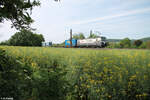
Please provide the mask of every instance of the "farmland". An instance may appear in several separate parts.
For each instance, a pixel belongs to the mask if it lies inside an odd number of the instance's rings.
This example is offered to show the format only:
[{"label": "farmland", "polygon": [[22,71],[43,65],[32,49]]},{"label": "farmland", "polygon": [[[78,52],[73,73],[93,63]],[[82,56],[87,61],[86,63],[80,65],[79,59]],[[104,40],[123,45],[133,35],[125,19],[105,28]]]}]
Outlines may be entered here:
[{"label": "farmland", "polygon": [[[60,71],[64,74],[61,79],[67,80],[67,85],[64,86],[67,91],[65,97],[66,100],[147,100],[150,96],[150,50],[135,50],[113,49],[105,49],[101,50],[95,49],[97,50],[89,49],[75,49],[57,48],[35,47],[13,47],[1,46],[0,48],[4,49],[8,55],[13,57],[22,63],[27,64],[33,69],[33,76],[40,80],[44,80],[42,79],[46,77],[37,71],[43,68],[51,69],[60,68]],[[63,83],[58,83],[61,84]]]}]

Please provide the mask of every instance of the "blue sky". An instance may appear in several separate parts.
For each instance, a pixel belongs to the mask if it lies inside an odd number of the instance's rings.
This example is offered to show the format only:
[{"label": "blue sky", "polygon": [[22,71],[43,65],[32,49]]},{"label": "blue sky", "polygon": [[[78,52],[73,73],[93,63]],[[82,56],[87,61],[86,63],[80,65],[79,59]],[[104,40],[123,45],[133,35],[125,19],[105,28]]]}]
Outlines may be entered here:
[{"label": "blue sky", "polygon": [[[76,33],[83,32],[85,36],[89,35],[90,30],[97,31],[101,32],[102,35],[107,37],[108,38],[118,38],[120,39],[128,37],[132,39],[136,39],[146,37],[150,37],[150,0],[63,0],[59,3],[55,2],[52,0],[41,0],[41,6],[34,9],[32,13],[32,16],[35,21],[32,25],[32,27],[37,28],[36,33],[38,33],[43,34],[47,42],[48,41],[52,41],[55,43],[59,43],[69,38],[69,31],[71,27],[73,29],[73,33]],[[6,40],[10,38],[17,30],[9,28],[11,23],[8,21],[0,24],[0,41]]]}]

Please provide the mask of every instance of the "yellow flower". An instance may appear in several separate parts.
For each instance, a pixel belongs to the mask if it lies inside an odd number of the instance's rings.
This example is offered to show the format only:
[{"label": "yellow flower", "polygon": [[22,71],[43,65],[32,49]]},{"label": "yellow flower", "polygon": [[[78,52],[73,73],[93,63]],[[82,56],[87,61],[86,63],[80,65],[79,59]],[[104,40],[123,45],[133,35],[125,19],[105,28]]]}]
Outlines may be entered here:
[{"label": "yellow flower", "polygon": [[108,94],[108,98],[111,98],[113,96],[109,95]]},{"label": "yellow flower", "polygon": [[87,84],[87,88],[90,88],[89,84],[88,86]]},{"label": "yellow flower", "polygon": [[96,89],[96,92],[99,93],[101,91],[98,89]]},{"label": "yellow flower", "polygon": [[75,84],[75,88],[78,88],[77,84],[76,86]]},{"label": "yellow flower", "polygon": [[130,80],[132,80],[136,79],[136,75],[134,75],[130,77]]},{"label": "yellow flower", "polygon": [[36,66],[36,63],[31,63],[31,66],[34,67]]},{"label": "yellow flower", "polygon": [[106,89],[103,87],[100,89],[103,91]]},{"label": "yellow flower", "polygon": [[147,80],[148,78],[148,76],[144,75],[144,80]]},{"label": "yellow flower", "polygon": [[90,80],[90,83],[93,84],[94,82],[94,80]]},{"label": "yellow flower", "polygon": [[107,72],[108,70],[105,66],[104,68],[104,72]]},{"label": "yellow flower", "polygon": [[148,95],[147,93],[144,93],[142,94],[144,97]]},{"label": "yellow flower", "polygon": [[83,79],[80,75],[80,79],[82,82]]}]

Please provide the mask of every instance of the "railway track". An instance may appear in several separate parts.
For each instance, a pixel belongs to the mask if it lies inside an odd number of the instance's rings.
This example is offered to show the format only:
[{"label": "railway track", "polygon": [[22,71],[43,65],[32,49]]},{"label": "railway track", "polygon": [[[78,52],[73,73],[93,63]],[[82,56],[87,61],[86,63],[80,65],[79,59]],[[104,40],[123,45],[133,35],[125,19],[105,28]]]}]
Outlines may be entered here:
[{"label": "railway track", "polygon": [[[129,48],[88,48],[84,47],[80,48],[82,47],[78,48],[76,48],[72,47],[75,49],[88,49],[101,50],[149,50],[147,49],[141,49]],[[52,47],[55,48],[66,48],[64,47]],[[65,49],[69,49],[71,48],[67,48]]]}]

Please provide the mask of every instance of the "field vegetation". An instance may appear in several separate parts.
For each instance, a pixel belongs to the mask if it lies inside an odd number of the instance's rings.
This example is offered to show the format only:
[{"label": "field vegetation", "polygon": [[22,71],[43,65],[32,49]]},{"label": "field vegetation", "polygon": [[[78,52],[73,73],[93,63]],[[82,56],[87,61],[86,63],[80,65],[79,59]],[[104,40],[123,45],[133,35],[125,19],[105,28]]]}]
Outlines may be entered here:
[{"label": "field vegetation", "polygon": [[[24,100],[67,100],[148,100],[150,97],[150,50],[135,50],[113,49],[104,49],[100,50],[86,49],[52,48],[46,47],[16,47],[0,46],[5,51],[7,55],[11,56],[13,59],[17,59],[17,63],[23,64],[23,72],[26,74],[23,74],[22,83],[18,83],[18,85],[24,94]],[[5,82],[5,77],[1,77],[4,70],[0,72],[0,76]],[[8,90],[10,92],[13,90],[9,89],[5,92],[7,95]],[[17,74],[15,77],[19,77]],[[20,68],[19,72],[22,71]],[[29,87],[25,89],[25,87]],[[8,85],[9,88],[9,82]]]},{"label": "field vegetation", "polygon": [[150,49],[150,39],[148,38],[137,40],[131,40],[128,38],[126,38],[122,40],[117,40],[113,39],[115,40],[111,39],[113,40],[108,39],[107,46],[106,48],[123,48],[138,49]]}]

